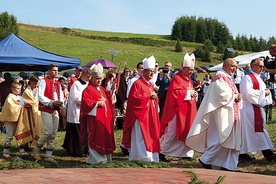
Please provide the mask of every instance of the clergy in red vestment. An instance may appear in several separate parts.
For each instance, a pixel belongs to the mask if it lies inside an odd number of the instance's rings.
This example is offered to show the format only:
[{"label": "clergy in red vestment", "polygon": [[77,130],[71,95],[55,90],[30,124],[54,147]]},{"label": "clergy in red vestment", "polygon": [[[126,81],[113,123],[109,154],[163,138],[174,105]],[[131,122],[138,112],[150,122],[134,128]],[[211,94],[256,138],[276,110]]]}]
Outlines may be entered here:
[{"label": "clergy in red vestment", "polygon": [[111,105],[111,97],[112,91],[108,91],[103,88],[101,84],[103,77],[103,68],[100,63],[92,66],[92,77],[88,85],[84,90],[82,95],[82,99],[80,111],[80,142],[89,148],[89,154],[87,164],[105,163],[112,161],[112,154],[114,153],[115,147],[114,135],[113,126],[113,114],[110,107]]},{"label": "clergy in red vestment", "polygon": [[152,55],[150,58],[146,59],[143,63],[144,68],[142,76],[137,80],[133,84],[130,90],[124,124],[122,144],[125,146],[123,147],[130,149],[129,156],[129,160],[140,160],[152,162],[159,162],[159,158],[160,144],[159,140],[160,132],[160,123],[158,113],[158,99],[157,95],[154,90],[151,80],[153,78],[156,59]]},{"label": "clergy in red vestment", "polygon": [[192,160],[193,155],[194,151],[185,145],[185,141],[195,116],[197,111],[196,108],[196,103],[197,93],[194,88],[190,77],[194,70],[195,57],[194,54],[189,55],[188,53],[184,56],[184,60],[182,66],[182,70],[175,75],[171,81],[168,89],[167,96],[164,107],[164,113],[161,120],[161,137],[160,142],[161,146],[160,159],[164,161],[166,160],[165,155],[175,157],[179,157],[183,159]]}]

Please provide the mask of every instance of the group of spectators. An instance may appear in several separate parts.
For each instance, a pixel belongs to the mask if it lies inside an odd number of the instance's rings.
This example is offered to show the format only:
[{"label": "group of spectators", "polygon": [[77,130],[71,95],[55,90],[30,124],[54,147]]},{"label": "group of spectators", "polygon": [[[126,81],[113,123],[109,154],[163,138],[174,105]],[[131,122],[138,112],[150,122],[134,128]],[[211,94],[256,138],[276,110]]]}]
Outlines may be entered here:
[{"label": "group of spectators", "polygon": [[[172,62],[167,62],[161,69],[154,56],[149,57],[138,63],[136,68],[132,71],[127,67],[121,72],[117,73],[114,68],[109,68],[104,76],[102,64],[93,65],[89,68],[76,67],[76,76],[72,76],[69,81],[64,77],[57,78],[58,66],[54,64],[49,65],[48,76],[40,80],[36,76],[29,77],[29,84],[24,90],[21,83],[6,78],[0,85],[0,95],[3,106],[0,121],[6,124],[6,135],[2,157],[8,159],[12,157],[9,153],[12,137],[15,136],[21,158],[31,155],[24,149],[27,143],[34,146],[32,155],[37,160],[41,160],[40,150],[45,146],[46,152],[44,160],[51,163],[56,163],[56,160],[52,157],[55,138],[58,129],[66,130],[64,142],[62,146],[70,156],[88,156],[86,164],[104,163],[112,161],[112,155],[116,149],[114,134],[114,121],[117,116],[123,117],[123,134],[120,146],[124,154],[129,156],[129,160],[140,160],[152,162],[167,161],[168,156],[188,160],[194,160],[194,151],[202,153],[199,160],[205,169],[216,169],[237,171],[238,162],[244,160],[255,160],[251,153],[262,153],[268,161],[276,160],[276,156],[273,152],[273,146],[266,129],[266,114],[263,107],[272,104],[271,91],[260,77],[264,70],[271,73],[276,72],[276,70],[265,69],[263,58],[256,58],[251,61],[249,71],[246,75],[243,70],[238,68],[238,63],[230,57],[224,61],[222,69],[213,76],[206,74],[202,83],[197,79],[194,68],[195,64],[195,55],[187,53],[184,57],[180,71],[172,72]],[[276,45],[270,48],[275,50],[276,56]],[[26,116],[32,112],[33,116]]]}]

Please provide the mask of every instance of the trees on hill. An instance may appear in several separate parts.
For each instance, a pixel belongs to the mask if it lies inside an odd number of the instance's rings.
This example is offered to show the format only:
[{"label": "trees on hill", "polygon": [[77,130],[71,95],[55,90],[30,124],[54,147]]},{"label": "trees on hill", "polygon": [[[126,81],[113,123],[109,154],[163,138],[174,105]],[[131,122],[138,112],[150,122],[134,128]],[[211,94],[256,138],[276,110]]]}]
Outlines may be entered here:
[{"label": "trees on hill", "polygon": [[216,47],[219,43],[223,43],[225,46],[231,38],[231,35],[226,25],[217,21],[216,19],[204,18],[201,17],[197,19],[193,15],[192,17],[184,16],[183,16],[178,19],[175,22],[172,29],[172,33],[171,35],[172,39],[176,40],[178,39],[182,41],[193,42],[203,43],[207,40],[211,40],[211,41]]},{"label": "trees on hill", "polygon": [[13,34],[18,35],[19,29],[17,24],[17,20],[15,16],[14,15],[10,15],[6,12],[2,12],[4,13],[0,13],[0,40],[4,39],[6,37],[12,33],[15,33]]},{"label": "trees on hill", "polygon": [[257,52],[262,51],[268,49],[268,45],[276,42],[275,37],[268,38],[268,41],[264,40],[261,36],[258,40],[256,37],[251,36],[248,38],[244,35],[237,35],[235,39],[234,39],[226,25],[222,23],[215,19],[209,18],[205,18],[201,17],[197,18],[194,16],[188,17],[190,16],[182,16],[176,20],[172,27],[171,38],[174,40],[178,40],[182,41],[202,43],[206,43],[207,40],[211,41],[214,46],[216,46],[215,52],[219,53],[223,53],[227,47],[233,48],[236,50],[253,52]]}]

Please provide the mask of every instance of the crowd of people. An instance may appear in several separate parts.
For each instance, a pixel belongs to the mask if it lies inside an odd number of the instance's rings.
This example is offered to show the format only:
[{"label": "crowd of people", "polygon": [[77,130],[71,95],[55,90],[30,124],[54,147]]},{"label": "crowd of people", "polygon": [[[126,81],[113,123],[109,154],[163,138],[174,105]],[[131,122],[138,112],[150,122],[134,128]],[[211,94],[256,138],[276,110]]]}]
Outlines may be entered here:
[{"label": "crowd of people", "polygon": [[[71,157],[87,157],[86,164],[91,164],[111,162],[113,154],[116,148],[114,133],[114,129],[116,125],[116,116],[123,117],[123,126],[117,128],[122,129],[123,134],[120,146],[123,153],[128,156],[129,160],[141,160],[151,162],[167,161],[169,157],[175,157],[189,161],[194,160],[194,151],[201,153],[199,161],[205,169],[214,169],[236,171],[239,161],[256,159],[253,154],[262,153],[265,159],[269,161],[276,160],[276,156],[273,152],[274,148],[266,128],[267,115],[271,120],[272,116],[271,107],[275,100],[274,87],[269,87],[274,83],[269,74],[276,74],[276,69],[267,69],[263,58],[255,58],[244,68],[239,68],[238,62],[231,58],[227,58],[223,63],[223,67],[213,76],[206,74],[203,80],[198,79],[195,70],[195,55],[186,53],[183,59],[181,70],[173,72],[171,62],[165,62],[164,67],[160,67],[154,56],[149,57],[138,63],[133,71],[126,67],[119,73],[113,68],[109,68],[104,75],[104,68],[100,63],[89,68],[77,67],[75,75],[68,78],[58,77],[58,65],[52,63],[49,67],[47,76],[40,79],[34,75],[28,78],[26,83],[21,83],[17,80],[12,78],[10,73],[4,73],[4,81],[0,83],[0,96],[2,107],[0,120],[6,129],[6,135],[3,145],[2,157],[9,160],[12,156],[9,151],[13,137],[15,137],[21,158],[27,157],[32,155],[26,151],[27,146],[33,146],[32,156],[37,160],[42,160],[40,152],[43,147],[46,151],[44,161],[52,163],[58,162],[53,158],[55,139],[58,130],[66,131],[64,141],[62,146]],[[276,45],[270,45],[270,53],[273,57],[270,62],[275,61],[276,51]]]}]

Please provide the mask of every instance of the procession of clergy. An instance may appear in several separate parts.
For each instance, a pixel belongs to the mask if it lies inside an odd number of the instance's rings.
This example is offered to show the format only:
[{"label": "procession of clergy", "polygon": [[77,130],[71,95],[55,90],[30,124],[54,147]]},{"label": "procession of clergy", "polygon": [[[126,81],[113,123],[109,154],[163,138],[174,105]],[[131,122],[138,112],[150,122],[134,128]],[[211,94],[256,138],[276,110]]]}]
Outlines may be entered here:
[{"label": "procession of clergy", "polygon": [[[233,81],[232,77],[238,68],[237,62],[232,57],[225,60],[222,68],[212,77],[211,82],[198,110],[196,105],[198,94],[191,79],[195,65],[195,55],[186,53],[184,57],[181,70],[172,77],[168,78],[169,83],[166,89],[166,96],[163,109],[163,115],[159,117],[160,108],[158,94],[153,81],[157,61],[154,56],[145,59],[136,67],[143,71],[131,80],[129,87],[123,130],[123,135],[120,147],[130,160],[141,160],[151,162],[167,161],[168,156],[193,161],[194,151],[201,153],[199,160],[205,169],[214,169],[234,171],[238,171],[238,162],[245,160],[255,160],[253,154],[262,153],[268,161],[276,160],[276,156],[273,152],[273,146],[266,129],[266,116],[263,107],[273,102],[269,90],[259,76],[264,71],[264,61],[260,58],[253,59],[251,64],[252,71],[243,77],[238,91]],[[87,164],[105,163],[112,161],[112,155],[115,149],[114,126],[114,109],[116,100],[115,95],[119,84],[110,82],[109,89],[102,87],[103,69],[101,63],[87,68],[83,68],[80,76],[76,78],[70,87],[66,106],[67,112],[67,120],[66,133],[63,147],[70,156],[79,156],[88,155]],[[44,145],[46,149],[45,162],[56,163],[52,155],[54,148],[54,142],[58,129],[60,115],[63,108],[65,95],[61,86],[55,79],[58,73],[58,65],[50,64],[48,72],[48,76],[40,80],[34,80],[24,91],[21,98],[20,94],[21,83],[15,82],[11,83],[11,92],[6,99],[0,117],[0,121],[6,124],[6,135],[2,157],[8,159],[12,157],[9,152],[12,136],[16,138],[21,158],[31,155],[24,150],[25,145],[31,143],[34,147],[32,155],[36,160],[42,160],[40,152]],[[158,73],[157,78],[161,78]]]}]

